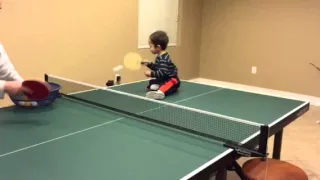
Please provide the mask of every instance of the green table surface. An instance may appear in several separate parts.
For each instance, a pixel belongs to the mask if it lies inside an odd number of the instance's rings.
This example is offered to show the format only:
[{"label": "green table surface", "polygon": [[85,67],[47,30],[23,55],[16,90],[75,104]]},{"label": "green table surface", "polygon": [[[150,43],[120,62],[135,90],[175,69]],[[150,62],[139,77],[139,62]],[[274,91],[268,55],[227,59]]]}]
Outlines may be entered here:
[{"label": "green table surface", "polygon": [[[174,180],[182,178],[212,159],[220,157],[227,149],[217,142],[210,141],[131,118],[126,117],[107,110],[64,98],[60,98],[50,107],[30,110],[10,107],[0,109],[0,179],[9,180],[86,180],[90,179],[101,180],[110,179],[114,180],[133,179],[145,180],[158,179]],[[256,122],[268,125],[299,106],[305,102],[227,89],[183,81],[181,88],[177,94],[167,97],[164,101],[172,103]],[[145,95],[147,82],[143,81],[115,87],[113,89],[141,96]],[[101,96],[101,91],[86,92],[85,96],[102,101],[109,101],[108,97]]]}]

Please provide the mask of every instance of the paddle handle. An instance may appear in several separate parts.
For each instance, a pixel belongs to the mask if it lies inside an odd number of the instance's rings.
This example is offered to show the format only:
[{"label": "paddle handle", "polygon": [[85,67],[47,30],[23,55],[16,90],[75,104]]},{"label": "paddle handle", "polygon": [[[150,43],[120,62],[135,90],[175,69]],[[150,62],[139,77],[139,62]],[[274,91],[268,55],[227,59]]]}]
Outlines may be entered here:
[{"label": "paddle handle", "polygon": [[151,63],[150,61],[141,61],[141,65],[147,65]]}]

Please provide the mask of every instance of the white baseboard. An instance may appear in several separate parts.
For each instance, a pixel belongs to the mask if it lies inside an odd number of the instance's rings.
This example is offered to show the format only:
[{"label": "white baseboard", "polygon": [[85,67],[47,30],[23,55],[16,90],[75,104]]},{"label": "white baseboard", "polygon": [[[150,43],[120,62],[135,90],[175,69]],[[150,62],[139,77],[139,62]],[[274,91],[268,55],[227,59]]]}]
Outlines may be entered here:
[{"label": "white baseboard", "polygon": [[192,82],[198,82],[196,83],[211,85],[224,88],[228,88],[238,90],[266,95],[269,95],[284,98],[298,100],[303,101],[310,102],[311,105],[316,106],[320,106],[320,97],[318,97],[306,95],[294,93],[282,91],[258,87],[246,85],[234,83],[220,81],[207,79],[203,78],[197,78],[189,80]]}]

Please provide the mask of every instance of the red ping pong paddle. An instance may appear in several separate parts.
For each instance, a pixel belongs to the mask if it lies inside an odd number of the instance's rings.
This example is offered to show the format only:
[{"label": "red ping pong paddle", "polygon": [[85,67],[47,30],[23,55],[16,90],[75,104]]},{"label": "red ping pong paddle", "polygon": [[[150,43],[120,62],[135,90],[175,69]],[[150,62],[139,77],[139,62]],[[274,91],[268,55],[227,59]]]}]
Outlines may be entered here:
[{"label": "red ping pong paddle", "polygon": [[24,93],[26,97],[30,100],[41,100],[47,98],[49,95],[50,89],[50,85],[46,82],[39,81],[35,80],[27,80],[23,82],[22,85],[26,90]]}]

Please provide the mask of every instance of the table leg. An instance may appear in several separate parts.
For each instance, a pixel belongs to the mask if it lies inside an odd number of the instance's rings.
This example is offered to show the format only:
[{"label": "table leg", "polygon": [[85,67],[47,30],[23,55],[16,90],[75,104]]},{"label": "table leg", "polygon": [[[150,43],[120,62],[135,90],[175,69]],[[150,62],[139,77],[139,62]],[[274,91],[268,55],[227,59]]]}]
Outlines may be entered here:
[{"label": "table leg", "polygon": [[281,130],[275,134],[274,140],[273,155],[273,159],[278,159],[279,161],[281,154],[282,138],[283,134],[283,130]]},{"label": "table leg", "polygon": [[227,169],[222,169],[218,171],[215,177],[215,180],[227,180]]}]

